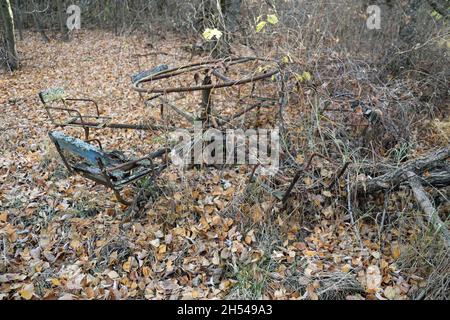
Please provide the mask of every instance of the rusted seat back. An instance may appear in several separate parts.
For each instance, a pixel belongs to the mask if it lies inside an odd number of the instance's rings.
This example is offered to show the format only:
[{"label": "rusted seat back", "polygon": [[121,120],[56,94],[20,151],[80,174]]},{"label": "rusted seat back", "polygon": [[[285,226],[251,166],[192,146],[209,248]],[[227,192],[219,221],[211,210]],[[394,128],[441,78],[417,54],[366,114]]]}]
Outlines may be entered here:
[{"label": "rusted seat back", "polygon": [[[85,132],[85,137],[87,141],[89,138],[89,128],[104,128],[112,118],[101,116],[98,105],[95,100],[84,98],[69,98],[67,92],[62,88],[50,88],[39,93],[39,97],[44,106],[48,116],[53,125],[59,127],[64,127],[68,126],[75,127],[82,127]],[[80,108],[80,106],[88,106],[88,114],[83,113]]]}]

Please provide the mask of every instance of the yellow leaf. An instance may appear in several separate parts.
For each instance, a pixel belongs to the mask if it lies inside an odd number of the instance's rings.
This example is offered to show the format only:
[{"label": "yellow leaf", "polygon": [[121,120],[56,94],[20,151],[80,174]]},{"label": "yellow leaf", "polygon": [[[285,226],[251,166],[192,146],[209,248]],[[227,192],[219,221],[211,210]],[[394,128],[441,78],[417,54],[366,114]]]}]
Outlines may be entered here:
[{"label": "yellow leaf", "polygon": [[165,246],[164,244],[160,246],[158,250],[158,253],[162,254],[166,253],[167,249],[166,244]]},{"label": "yellow leaf", "polygon": [[302,75],[295,73],[294,76],[296,80],[296,81],[301,82],[307,82],[311,80],[312,79],[312,75],[308,71],[304,71],[302,74]]},{"label": "yellow leaf", "polygon": [[260,205],[258,204],[257,204],[253,206],[251,212],[253,221],[256,223],[262,221],[264,214],[262,210]]},{"label": "yellow leaf", "polygon": [[222,37],[223,33],[219,30],[215,28],[214,29],[208,28],[207,27],[203,33],[203,37],[207,40],[211,40],[214,38],[216,38],[218,40]]},{"label": "yellow leaf", "polygon": [[60,280],[55,278],[53,278],[50,280],[52,285],[55,286],[60,286],[61,284]]},{"label": "yellow leaf", "polygon": [[19,293],[22,298],[26,300],[30,300],[33,296],[33,293],[34,289],[32,285],[26,285],[24,289],[20,290]]},{"label": "yellow leaf", "polygon": [[281,61],[283,62],[281,63],[287,64],[291,62],[291,58],[288,56],[284,56]]},{"label": "yellow leaf", "polygon": [[5,212],[3,213],[1,213],[0,216],[0,222],[6,222],[7,220],[7,213]]},{"label": "yellow leaf", "polygon": [[309,177],[305,177],[307,178],[303,179],[304,182],[308,187],[312,185],[313,183],[312,179]]},{"label": "yellow leaf", "polygon": [[312,257],[316,255],[316,252],[315,251],[307,250],[303,253],[307,256],[310,257]]},{"label": "yellow leaf", "polygon": [[326,197],[331,198],[332,196],[331,192],[327,190],[325,190],[321,193]]},{"label": "yellow leaf", "polygon": [[401,254],[401,250],[398,244],[394,244],[393,246],[392,244],[391,250],[392,256],[395,260],[399,258]]},{"label": "yellow leaf", "polygon": [[149,277],[151,273],[151,269],[147,266],[146,266],[142,268],[142,272],[144,276],[145,277]]},{"label": "yellow leaf", "polygon": [[305,71],[304,73],[303,71],[302,77],[305,82],[307,82],[311,80],[312,78],[311,74],[309,72]]},{"label": "yellow leaf", "polygon": [[262,21],[258,23],[256,27],[256,32],[260,32],[265,26],[266,25],[266,21]]},{"label": "yellow leaf", "polygon": [[299,153],[296,157],[296,162],[301,165],[304,164],[304,157],[300,154]]},{"label": "yellow leaf", "polygon": [[276,15],[270,14],[271,15],[267,15],[267,21],[272,24],[274,25],[278,23],[278,17]]},{"label": "yellow leaf", "polygon": [[130,260],[126,261],[123,265],[123,267],[124,271],[129,272],[130,272],[131,268],[131,261]]},{"label": "yellow leaf", "polygon": [[343,266],[341,270],[342,270],[342,272],[346,273],[350,272],[351,268],[352,267],[348,264],[347,264]]}]

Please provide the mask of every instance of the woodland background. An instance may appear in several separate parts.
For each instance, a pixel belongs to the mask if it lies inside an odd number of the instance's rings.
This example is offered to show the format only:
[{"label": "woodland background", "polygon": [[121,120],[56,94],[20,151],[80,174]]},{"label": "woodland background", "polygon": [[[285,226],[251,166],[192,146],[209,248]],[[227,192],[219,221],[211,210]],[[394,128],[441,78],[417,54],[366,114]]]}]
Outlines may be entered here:
[{"label": "woodland background", "polygon": [[[449,299],[450,291],[448,236],[450,166],[447,159],[450,134],[449,111],[449,0],[360,1],[255,0],[193,0],[41,1],[1,0],[0,35],[0,299],[363,299]],[[283,138],[286,143],[279,173],[274,177],[252,177],[252,168],[206,168],[184,171],[173,168],[165,171],[153,186],[137,186],[129,193],[142,196],[131,208],[119,204],[106,189],[77,176],[68,176],[46,133],[52,129],[38,97],[39,90],[63,86],[72,96],[96,98],[104,112],[126,121],[137,122],[159,117],[156,109],[145,107],[138,94],[131,90],[130,75],[163,63],[175,66],[212,57],[235,55],[270,57],[285,62],[287,70],[294,75],[283,92],[288,99],[284,109]],[[431,206],[432,214],[419,202],[409,179],[389,179],[368,190],[370,180],[397,170],[440,148],[447,154],[428,169],[416,173]],[[162,140],[150,132],[104,130],[95,134],[110,148],[143,155]],[[72,3],[81,7],[81,30],[67,31],[65,9]],[[277,112],[263,111],[260,115],[248,114],[245,126],[278,124]],[[381,7],[381,30],[367,29],[368,5]],[[219,41],[206,41],[201,35],[207,27],[224,31]],[[276,15],[278,21],[257,32],[257,24],[269,14]],[[298,181],[283,204],[277,196],[285,193],[298,173]],[[194,112],[198,98],[186,99],[183,107]],[[15,30],[8,28],[7,4],[11,6]],[[363,113],[368,107],[377,118],[365,118]],[[436,231],[436,220],[442,224]]]}]

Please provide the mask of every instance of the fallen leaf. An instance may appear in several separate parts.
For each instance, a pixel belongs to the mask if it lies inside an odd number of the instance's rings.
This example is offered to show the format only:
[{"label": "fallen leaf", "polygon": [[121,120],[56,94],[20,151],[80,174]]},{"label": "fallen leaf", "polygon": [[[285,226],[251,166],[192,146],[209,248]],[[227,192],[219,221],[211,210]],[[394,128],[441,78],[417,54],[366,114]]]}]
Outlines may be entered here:
[{"label": "fallen leaf", "polygon": [[372,265],[367,268],[366,275],[366,281],[367,291],[371,293],[375,293],[375,292],[379,291],[381,284],[382,279],[381,274],[379,267],[375,265]]}]

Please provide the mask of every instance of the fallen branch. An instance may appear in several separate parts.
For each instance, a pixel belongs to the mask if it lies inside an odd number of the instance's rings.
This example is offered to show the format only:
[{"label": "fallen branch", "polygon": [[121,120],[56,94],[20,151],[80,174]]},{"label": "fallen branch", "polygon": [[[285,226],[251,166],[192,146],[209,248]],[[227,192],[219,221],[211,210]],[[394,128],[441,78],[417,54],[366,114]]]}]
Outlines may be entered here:
[{"label": "fallen branch", "polygon": [[447,247],[450,247],[450,233],[446,225],[440,218],[437,211],[432,204],[425,192],[419,178],[412,172],[408,172],[405,174],[405,178],[408,179],[409,184],[418,203],[422,210],[425,212],[427,221],[431,224],[434,230],[441,235]]},{"label": "fallen branch", "polygon": [[[369,194],[388,189],[395,189],[406,180],[405,174],[408,172],[412,172],[420,176],[423,172],[428,171],[442,167],[446,159],[450,158],[450,146],[447,147],[440,149],[416,160],[409,161],[400,167],[375,178],[358,183],[357,188],[358,193],[365,193]],[[440,171],[440,175],[432,174],[432,177],[428,181],[432,186],[434,181],[441,186],[444,181],[450,181],[450,173],[448,170]]]}]

